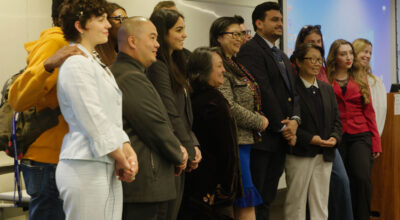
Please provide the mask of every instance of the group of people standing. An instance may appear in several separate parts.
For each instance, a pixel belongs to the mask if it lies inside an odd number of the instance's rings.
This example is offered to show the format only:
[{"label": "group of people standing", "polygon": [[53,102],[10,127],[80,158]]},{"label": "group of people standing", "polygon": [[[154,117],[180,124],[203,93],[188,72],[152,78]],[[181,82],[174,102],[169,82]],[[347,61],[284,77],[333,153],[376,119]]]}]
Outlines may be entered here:
[{"label": "group of people standing", "polygon": [[369,63],[372,51],[372,43],[362,38],[352,43],[339,39],[332,44],[325,63],[321,26],[306,26],[301,28],[291,60],[274,45],[283,33],[282,15],[278,3],[266,2],[256,6],[252,14],[252,22],[255,33],[253,39],[240,16],[218,18],[211,25],[209,35],[210,47],[200,47],[191,52],[183,47],[186,36],[184,17],[171,1],[159,2],[149,19],[144,17],[129,17],[121,6],[101,0],[53,0],[53,27],[43,32],[40,39],[25,45],[28,52],[28,67],[12,86],[9,95],[10,105],[19,112],[35,105],[39,110],[45,107],[60,107],[59,124],[43,133],[28,150],[22,162],[23,174],[31,198],[29,216],[33,219],[269,219],[270,206],[276,194],[280,177],[285,169],[288,188],[285,206],[285,219],[368,219],[372,189],[369,177],[373,159],[379,157],[381,150],[379,135],[382,131],[386,112],[381,102],[386,94],[381,80],[373,75]]}]

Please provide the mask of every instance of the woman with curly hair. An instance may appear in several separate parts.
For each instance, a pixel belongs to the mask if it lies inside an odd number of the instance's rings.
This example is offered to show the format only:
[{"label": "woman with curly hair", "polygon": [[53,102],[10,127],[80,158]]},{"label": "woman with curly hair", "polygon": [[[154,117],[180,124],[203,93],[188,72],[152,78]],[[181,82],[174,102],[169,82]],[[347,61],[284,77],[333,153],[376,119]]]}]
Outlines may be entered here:
[{"label": "woman with curly hair", "polygon": [[61,11],[60,18],[65,39],[72,45],[76,45],[85,55],[78,55],[69,57],[60,68],[57,84],[57,95],[61,111],[69,127],[69,132],[64,136],[59,163],[56,170],[56,181],[63,204],[63,208],[67,219],[95,219],[99,220],[122,219],[122,189],[121,180],[129,182],[133,181],[138,168],[136,155],[131,146],[129,139],[122,126],[122,95],[110,70],[100,62],[99,58],[93,54],[95,46],[107,42],[108,36],[108,30],[111,26],[108,21],[105,9],[106,2],[102,0],[73,0],[66,2]]}]

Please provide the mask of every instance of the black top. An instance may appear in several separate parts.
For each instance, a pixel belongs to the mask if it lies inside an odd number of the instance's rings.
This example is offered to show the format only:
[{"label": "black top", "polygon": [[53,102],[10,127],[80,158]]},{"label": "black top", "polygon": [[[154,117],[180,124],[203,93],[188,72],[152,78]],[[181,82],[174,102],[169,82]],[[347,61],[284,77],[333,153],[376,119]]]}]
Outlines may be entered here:
[{"label": "black top", "polygon": [[333,161],[335,154],[334,148],[329,148],[312,145],[311,141],[314,135],[318,135],[325,140],[333,137],[337,139],[337,143],[339,144],[342,136],[340,117],[335,95],[332,86],[318,80],[317,81],[319,88],[319,93],[316,89],[314,95],[313,92],[306,88],[300,77],[296,77],[296,89],[300,98],[300,102],[302,122],[297,131],[297,141],[295,147],[288,147],[288,153],[298,156],[307,157],[313,157],[322,152],[325,161]]}]

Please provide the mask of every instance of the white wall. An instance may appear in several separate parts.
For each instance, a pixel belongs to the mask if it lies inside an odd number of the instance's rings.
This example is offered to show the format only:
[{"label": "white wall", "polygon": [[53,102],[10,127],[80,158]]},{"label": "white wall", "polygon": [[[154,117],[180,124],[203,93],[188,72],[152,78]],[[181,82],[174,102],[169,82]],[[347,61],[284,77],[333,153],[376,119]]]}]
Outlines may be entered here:
[{"label": "white wall", "polygon": [[37,38],[42,30],[51,26],[51,21],[50,17],[51,11],[51,0],[0,0],[0,28],[1,32],[0,37],[0,46],[1,50],[0,57],[0,85],[2,86],[4,82],[11,74],[16,73],[21,69],[25,67],[25,63],[26,53],[23,46],[25,42],[33,40]]}]

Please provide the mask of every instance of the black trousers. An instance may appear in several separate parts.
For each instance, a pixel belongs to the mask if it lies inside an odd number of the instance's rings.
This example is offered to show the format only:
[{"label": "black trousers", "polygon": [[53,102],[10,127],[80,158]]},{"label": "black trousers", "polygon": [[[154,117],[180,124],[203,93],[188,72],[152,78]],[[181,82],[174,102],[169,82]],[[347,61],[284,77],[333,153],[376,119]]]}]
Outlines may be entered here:
[{"label": "black trousers", "polygon": [[250,161],[251,175],[252,173],[253,183],[259,192],[263,200],[263,204],[256,207],[256,216],[257,220],[269,220],[270,206],[276,196],[279,180],[283,172],[284,168],[285,157],[286,153],[283,151],[273,152],[263,151],[265,150],[252,149],[251,154]]},{"label": "black trousers", "polygon": [[166,202],[143,203],[123,203],[123,208],[122,219],[125,220],[137,219],[144,220],[166,220],[167,218],[168,201],[164,201]]},{"label": "black trousers", "polygon": [[354,220],[370,220],[370,207],[372,192],[372,186],[370,178],[371,169],[373,164],[371,135],[369,131],[365,133],[355,134],[351,135],[346,133],[343,135],[341,144],[339,148],[340,153],[343,159],[344,164],[349,178]]}]

